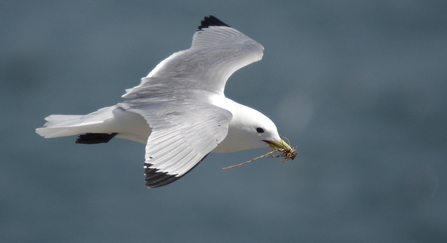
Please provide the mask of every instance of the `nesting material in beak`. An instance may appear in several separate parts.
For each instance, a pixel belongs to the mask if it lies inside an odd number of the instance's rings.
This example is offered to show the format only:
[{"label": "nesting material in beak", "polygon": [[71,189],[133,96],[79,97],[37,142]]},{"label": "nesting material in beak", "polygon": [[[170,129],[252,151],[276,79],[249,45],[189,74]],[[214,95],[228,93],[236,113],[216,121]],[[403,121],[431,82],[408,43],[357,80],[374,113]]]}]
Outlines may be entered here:
[{"label": "nesting material in beak", "polygon": [[[282,139],[278,142],[274,141],[270,141],[264,140],[264,142],[268,143],[273,150],[266,153],[251,160],[238,164],[222,168],[223,169],[228,169],[236,167],[252,162],[256,160],[267,156],[268,157],[276,158],[279,157],[284,157],[283,161],[294,160],[298,153],[296,151],[296,147],[292,147],[286,142]],[[276,152],[279,152],[279,155],[271,155]]]}]

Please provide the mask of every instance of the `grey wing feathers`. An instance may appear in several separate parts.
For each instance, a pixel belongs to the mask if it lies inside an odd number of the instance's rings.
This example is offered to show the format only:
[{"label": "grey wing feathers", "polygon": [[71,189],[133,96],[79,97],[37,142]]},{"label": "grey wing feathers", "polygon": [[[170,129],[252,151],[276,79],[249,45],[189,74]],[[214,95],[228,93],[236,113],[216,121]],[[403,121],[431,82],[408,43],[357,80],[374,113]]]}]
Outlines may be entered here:
[{"label": "grey wing feathers", "polygon": [[[228,78],[237,70],[247,65],[260,60],[263,54],[263,46],[237,30],[227,26],[218,26],[210,25],[199,30],[194,34],[191,48],[183,51],[176,52],[156,66],[139,85],[131,89],[125,90],[128,92],[122,97],[127,98],[133,98],[148,84],[147,80],[151,78],[160,78],[164,82],[168,79],[172,82],[176,82],[176,88],[181,89],[188,89],[193,88],[197,90],[204,90],[216,93],[223,94],[225,85]],[[156,85],[156,81],[151,81],[151,85]]]}]

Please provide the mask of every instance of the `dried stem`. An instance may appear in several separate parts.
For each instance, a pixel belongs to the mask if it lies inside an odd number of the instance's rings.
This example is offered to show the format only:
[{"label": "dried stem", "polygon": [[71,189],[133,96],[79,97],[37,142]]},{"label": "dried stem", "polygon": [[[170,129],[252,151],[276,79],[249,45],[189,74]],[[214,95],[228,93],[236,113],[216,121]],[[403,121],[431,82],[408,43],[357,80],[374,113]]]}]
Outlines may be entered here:
[{"label": "dried stem", "polygon": [[277,151],[278,150],[273,150],[267,153],[257,157],[251,160],[238,164],[222,168],[223,169],[228,169],[240,166],[254,161],[258,159],[262,158],[271,154]]},{"label": "dried stem", "polygon": [[[295,158],[297,154],[295,151],[297,151],[296,150],[295,146],[292,151],[287,151],[281,148],[277,148],[272,150],[267,153],[257,157],[251,160],[238,164],[222,168],[223,169],[228,169],[236,167],[252,162],[256,160],[267,156],[270,157],[284,157],[284,161],[290,160]],[[280,155],[270,155],[274,153],[279,151]]]}]

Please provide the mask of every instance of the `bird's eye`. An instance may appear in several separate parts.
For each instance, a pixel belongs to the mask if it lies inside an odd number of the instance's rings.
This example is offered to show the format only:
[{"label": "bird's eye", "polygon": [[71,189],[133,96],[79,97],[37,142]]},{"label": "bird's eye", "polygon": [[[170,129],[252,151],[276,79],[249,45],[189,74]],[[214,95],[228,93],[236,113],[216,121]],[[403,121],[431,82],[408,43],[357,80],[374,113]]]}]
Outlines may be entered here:
[{"label": "bird's eye", "polygon": [[259,127],[255,129],[257,130],[256,131],[259,133],[264,133],[264,129],[260,127]]}]

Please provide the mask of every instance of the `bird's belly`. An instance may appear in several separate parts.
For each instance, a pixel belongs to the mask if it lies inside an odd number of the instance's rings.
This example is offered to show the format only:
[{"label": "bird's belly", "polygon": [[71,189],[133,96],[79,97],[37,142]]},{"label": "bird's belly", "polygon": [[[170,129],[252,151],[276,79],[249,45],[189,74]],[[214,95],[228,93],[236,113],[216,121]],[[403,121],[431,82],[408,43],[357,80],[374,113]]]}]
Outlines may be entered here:
[{"label": "bird's belly", "polygon": [[141,143],[146,144],[149,136],[151,133],[151,129],[146,121],[142,116],[138,114],[133,112],[127,111],[121,108],[118,108],[113,111],[114,118],[108,121],[105,121],[105,123],[109,123],[110,126],[114,128],[114,132],[118,133],[116,137],[133,141]]}]

